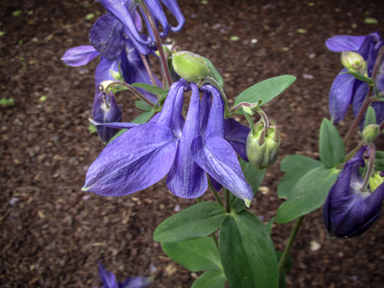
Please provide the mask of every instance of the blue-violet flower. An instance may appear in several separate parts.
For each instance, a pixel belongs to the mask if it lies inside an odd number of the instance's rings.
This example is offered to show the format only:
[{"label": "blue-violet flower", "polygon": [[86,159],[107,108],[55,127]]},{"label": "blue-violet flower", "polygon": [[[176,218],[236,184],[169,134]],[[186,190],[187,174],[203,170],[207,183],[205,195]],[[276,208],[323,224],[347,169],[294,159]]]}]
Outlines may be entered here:
[{"label": "blue-violet flower", "polygon": [[348,238],[360,235],[368,229],[381,213],[381,208],[384,196],[384,183],[377,187],[373,194],[368,188],[362,192],[363,181],[359,171],[359,167],[366,165],[363,156],[367,148],[363,147],[352,159],[348,161],[338,177],[336,182],[331,189],[325,202],[323,209],[323,218],[326,230],[332,236],[340,238]]}]

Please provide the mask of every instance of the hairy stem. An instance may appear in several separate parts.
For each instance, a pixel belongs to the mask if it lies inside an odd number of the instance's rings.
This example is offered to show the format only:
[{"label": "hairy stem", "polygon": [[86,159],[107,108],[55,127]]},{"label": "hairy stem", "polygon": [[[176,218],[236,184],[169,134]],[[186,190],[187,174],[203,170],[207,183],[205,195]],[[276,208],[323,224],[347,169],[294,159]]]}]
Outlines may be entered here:
[{"label": "hairy stem", "polygon": [[147,99],[146,99],[144,95],[143,95],[139,92],[132,86],[129,84],[125,82],[122,82],[117,81],[109,83],[105,89],[105,93],[106,92],[113,86],[117,85],[126,87],[129,91],[130,91],[137,97],[145,102],[152,107],[154,107],[154,103],[153,103]]},{"label": "hairy stem", "polygon": [[208,183],[209,187],[215,198],[220,205],[224,207],[224,205],[220,197],[214,188],[209,178],[208,179]]}]

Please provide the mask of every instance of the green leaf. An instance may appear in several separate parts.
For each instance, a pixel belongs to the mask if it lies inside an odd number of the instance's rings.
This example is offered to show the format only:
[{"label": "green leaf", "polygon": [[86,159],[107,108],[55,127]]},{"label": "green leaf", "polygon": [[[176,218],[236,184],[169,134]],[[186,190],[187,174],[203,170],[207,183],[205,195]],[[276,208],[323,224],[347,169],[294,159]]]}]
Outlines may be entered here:
[{"label": "green leaf", "polygon": [[155,111],[153,110],[148,111],[144,112],[135,118],[132,122],[133,123],[141,124],[145,123],[150,120],[155,113]]},{"label": "green leaf", "polygon": [[153,107],[144,101],[142,100],[139,100],[135,101],[135,106],[139,109],[146,111],[149,111],[153,109]]},{"label": "green leaf", "polygon": [[368,107],[367,112],[365,116],[364,128],[369,125],[373,124],[377,124],[376,115],[375,111],[372,106]]},{"label": "green leaf", "polygon": [[331,169],[324,166],[320,166],[310,171],[301,178],[292,189],[290,194],[288,200],[283,203],[278,209],[276,217],[276,223],[286,223],[311,212],[323,205],[325,201],[330,189],[335,183],[340,170],[333,168]]},{"label": "green leaf", "polygon": [[218,270],[222,270],[221,262],[218,251],[211,237],[203,237],[185,241],[173,242],[165,242],[161,243],[163,249],[166,254],[173,260],[189,270],[195,272],[214,269]]},{"label": "green leaf", "polygon": [[192,288],[223,288],[225,284],[226,279],[225,276],[223,272],[219,270],[209,270],[200,275],[193,283],[191,287]]},{"label": "green leaf", "polygon": [[254,85],[250,87],[244,91],[237,97],[235,101],[234,106],[242,102],[258,103],[258,101],[260,98],[263,102],[260,106],[264,105],[270,101],[281,93],[291,85],[296,79],[294,76],[288,75],[284,75],[265,80]]},{"label": "green leaf", "polygon": [[338,131],[334,125],[328,120],[324,119],[322,123],[320,128],[319,143],[319,148],[320,158],[324,165],[330,168],[336,167],[338,165],[343,162],[345,155],[345,147],[342,139]]},{"label": "green leaf", "polygon": [[273,242],[265,226],[257,216],[247,211],[244,211],[239,214],[232,214],[224,220],[220,233],[220,251],[221,259],[225,274],[231,288],[277,288],[279,279],[278,266],[275,254]]},{"label": "green leaf", "polygon": [[185,209],[163,221],[156,229],[153,237],[155,241],[162,242],[172,242],[186,240],[194,238],[206,236],[220,228],[223,221],[228,215],[222,206],[214,202],[202,202]]},{"label": "green leaf", "polygon": [[218,71],[212,63],[211,61],[206,58],[203,57],[205,60],[211,73],[212,78],[215,79],[218,84],[222,87],[224,86],[223,78],[221,76]]},{"label": "green leaf", "polygon": [[[260,170],[254,167],[250,162],[246,162],[242,159],[240,159],[239,162],[243,173],[246,179],[251,186],[252,187],[254,196],[258,190],[259,187],[264,178],[266,171],[266,169]],[[230,194],[230,198],[231,208],[235,213],[239,213],[246,208],[244,200],[242,200],[238,198],[231,193]]]},{"label": "green leaf", "polygon": [[144,83],[132,83],[131,86],[144,89],[145,90],[151,93],[156,95],[161,96],[167,93],[167,91],[157,86],[152,85]]},{"label": "green leaf", "polygon": [[380,151],[376,151],[375,162],[375,170],[378,171],[384,171],[384,152]]},{"label": "green leaf", "polygon": [[359,80],[360,80],[369,84],[374,84],[374,81],[370,78],[366,77],[363,75],[362,74],[350,71],[346,71],[344,72],[339,73],[341,74],[345,74],[345,73],[353,75],[353,76]]},{"label": "green leaf", "polygon": [[322,165],[321,162],[302,155],[293,155],[284,157],[281,163],[281,171],[286,172],[286,173],[280,181],[277,188],[279,198],[289,197],[293,187],[294,187],[301,177],[302,177],[307,173],[313,169],[318,167]]}]

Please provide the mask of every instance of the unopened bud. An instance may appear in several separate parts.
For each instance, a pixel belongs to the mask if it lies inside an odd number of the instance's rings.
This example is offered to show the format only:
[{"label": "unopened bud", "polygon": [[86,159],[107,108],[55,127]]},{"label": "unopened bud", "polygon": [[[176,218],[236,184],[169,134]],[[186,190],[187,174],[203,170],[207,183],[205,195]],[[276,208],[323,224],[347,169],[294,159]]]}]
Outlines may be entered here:
[{"label": "unopened bud", "polygon": [[365,62],[362,56],[359,54],[355,52],[347,51],[343,51],[341,55],[341,62],[342,64],[348,71],[353,72],[358,72],[365,68]]},{"label": "unopened bud", "polygon": [[374,192],[378,186],[379,187],[384,181],[384,178],[382,177],[380,172],[374,172],[370,178],[369,181],[369,187],[372,192]]},{"label": "unopened bud", "polygon": [[123,81],[124,79],[122,74],[117,71],[115,71],[111,69],[109,70],[111,75],[115,80],[119,81]]},{"label": "unopened bud", "polygon": [[367,142],[371,142],[375,140],[376,140],[380,133],[380,126],[375,124],[371,124],[367,126],[366,126],[363,131],[362,135],[363,135],[365,141]]},{"label": "unopened bud", "polygon": [[246,146],[247,155],[249,162],[253,164],[256,168],[260,169],[264,169],[269,167],[275,162],[279,152],[280,142],[279,132],[278,131],[276,125],[271,125],[269,129],[266,128],[263,123],[259,122],[254,125],[255,135],[251,131],[248,136]]},{"label": "unopened bud", "polygon": [[190,82],[196,83],[210,75],[210,71],[206,62],[204,58],[199,55],[193,53],[188,51],[182,51],[180,52],[175,52],[172,56],[172,64],[177,74],[181,77]]}]

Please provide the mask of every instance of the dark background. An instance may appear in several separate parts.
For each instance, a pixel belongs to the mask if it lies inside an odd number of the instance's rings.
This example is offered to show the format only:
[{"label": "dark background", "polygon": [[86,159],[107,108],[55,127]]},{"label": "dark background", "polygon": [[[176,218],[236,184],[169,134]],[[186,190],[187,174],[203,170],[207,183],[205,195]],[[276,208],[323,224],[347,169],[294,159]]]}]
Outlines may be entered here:
[{"label": "dark background", "polygon": [[[88,287],[100,285],[97,273],[97,261],[101,261],[109,271],[116,273],[119,280],[136,275],[156,277],[151,287],[189,287],[196,276],[169,259],[152,239],[152,233],[158,224],[179,209],[183,209],[196,202],[175,197],[167,190],[164,180],[146,190],[121,198],[107,198],[82,192],[86,171],[103,147],[96,134],[90,134],[87,129],[91,113],[94,91],[93,78],[97,60],[86,66],[77,68],[67,67],[59,58],[71,47],[88,44],[88,33],[93,23],[104,10],[98,2],[69,0],[65,1],[42,0],[18,1],[2,0],[0,4],[0,30],[6,33],[0,37],[0,97],[15,98],[14,107],[0,107],[0,186],[0,281],[1,287]],[[327,51],[324,43],[327,38],[340,34],[363,35],[382,29],[383,1],[230,1],[208,0],[207,4],[197,1],[178,0],[188,23],[180,33],[171,35],[183,49],[192,51],[210,59],[217,67],[225,80],[225,92],[232,99],[254,83],[283,74],[295,75],[298,79],[285,93],[265,106],[269,116],[277,118],[282,139],[281,152],[276,164],[268,170],[262,186],[266,186],[253,202],[250,210],[267,221],[275,216],[276,209],[283,202],[277,197],[276,186],[282,175],[278,167],[284,155],[301,154],[318,159],[317,144],[319,126],[323,118],[329,118],[327,102],[331,83],[341,68],[338,54]],[[289,287],[384,287],[383,261],[384,257],[384,222],[382,217],[362,236],[347,240],[332,240],[325,235],[320,209],[306,216],[291,254],[295,265],[287,279]],[[139,114],[134,108],[132,94],[119,93],[118,100],[123,106],[123,121],[129,121]],[[293,223],[275,226],[272,234],[277,249],[282,250]],[[345,121],[337,126],[343,134],[352,121],[351,112]],[[378,18],[379,24],[363,24],[366,17]],[[319,251],[310,250],[312,240],[321,245]],[[95,13],[95,18],[86,21],[87,13]],[[230,41],[230,36],[239,36],[239,41]],[[211,200],[211,194],[205,193],[204,200]],[[306,29],[306,34],[297,33],[297,29]],[[379,141],[377,149],[382,150],[383,141]],[[22,11],[18,17],[11,14],[18,10]]]}]

